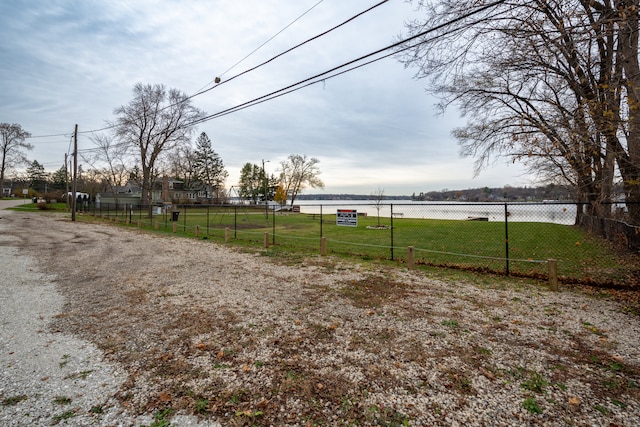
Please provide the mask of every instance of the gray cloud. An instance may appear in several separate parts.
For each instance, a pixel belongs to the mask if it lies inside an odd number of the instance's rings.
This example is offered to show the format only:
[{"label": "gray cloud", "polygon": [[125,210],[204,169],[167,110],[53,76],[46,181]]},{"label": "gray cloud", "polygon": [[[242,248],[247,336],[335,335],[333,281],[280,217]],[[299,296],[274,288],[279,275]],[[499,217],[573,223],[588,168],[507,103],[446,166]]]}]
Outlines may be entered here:
[{"label": "gray cloud", "polygon": [[[81,131],[102,128],[116,107],[128,103],[134,83],[162,83],[191,94],[208,84],[318,1],[287,2],[283,0],[231,2],[192,1],[185,3],[166,1],[95,1],[79,2],[68,0],[34,2],[26,0],[0,3],[0,37],[7,42],[0,46],[0,91],[3,95],[0,122],[16,122],[35,135],[70,133],[77,122]],[[390,58],[274,100],[201,124],[195,134],[206,131],[231,174],[227,186],[234,185],[243,163],[269,160],[268,169],[274,173],[280,162],[293,152],[319,158],[326,192],[373,192],[379,185],[388,194],[408,194],[439,189],[529,184],[520,167],[498,164],[473,181],[471,159],[459,159],[456,144],[449,132],[464,123],[452,112],[436,117],[433,106],[435,101],[423,92],[423,83],[412,80],[412,73]],[[402,24],[413,12],[410,4],[392,1],[343,28],[268,65],[193,99],[195,105],[211,114],[261,96],[391,43],[403,31]],[[261,49],[221,77],[225,80],[371,6],[364,0],[342,2],[326,0]],[[28,156],[56,170],[69,146],[67,137],[33,139],[36,148]],[[82,137],[81,148],[92,148],[88,137]]]}]

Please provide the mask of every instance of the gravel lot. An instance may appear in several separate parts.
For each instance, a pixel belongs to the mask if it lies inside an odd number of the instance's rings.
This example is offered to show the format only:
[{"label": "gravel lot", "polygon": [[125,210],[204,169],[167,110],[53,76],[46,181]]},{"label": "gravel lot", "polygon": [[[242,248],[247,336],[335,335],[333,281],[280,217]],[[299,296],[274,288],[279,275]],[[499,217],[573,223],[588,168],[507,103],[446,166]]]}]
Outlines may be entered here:
[{"label": "gravel lot", "polygon": [[487,276],[469,284],[442,280],[423,272],[408,272],[369,263],[357,264],[329,257],[273,256],[273,252],[245,253],[211,242],[161,236],[101,223],[70,222],[65,215],[0,211],[0,426],[65,425],[81,426],[178,425],[246,425],[311,426],[315,425],[640,426],[640,318],[637,309],[604,293],[564,289],[558,293],[548,292],[544,285]]}]

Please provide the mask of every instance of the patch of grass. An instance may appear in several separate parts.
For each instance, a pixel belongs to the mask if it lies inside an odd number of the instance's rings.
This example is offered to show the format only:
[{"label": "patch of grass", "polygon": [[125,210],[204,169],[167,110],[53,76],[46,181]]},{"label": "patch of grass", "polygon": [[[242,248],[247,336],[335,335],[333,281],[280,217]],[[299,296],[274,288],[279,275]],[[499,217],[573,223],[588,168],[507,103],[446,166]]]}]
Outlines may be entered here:
[{"label": "patch of grass", "polygon": [[171,416],[174,411],[170,408],[168,408],[163,410],[155,412],[154,416],[154,420],[149,427],[166,427],[170,426],[170,420],[166,418]]},{"label": "patch of grass", "polygon": [[536,393],[543,393],[548,385],[550,384],[542,375],[534,371],[529,371],[529,378],[523,383],[521,385],[522,388]]},{"label": "patch of grass", "polygon": [[541,414],[543,410],[539,407],[538,403],[535,398],[529,397],[524,400],[522,406],[528,411],[533,414]]},{"label": "patch of grass", "polygon": [[53,401],[53,403],[60,405],[66,405],[71,403],[72,401],[72,399],[66,396],[56,396]]},{"label": "patch of grass", "polygon": [[104,413],[104,409],[103,405],[96,405],[92,407],[91,406],[90,412],[96,414],[102,414]]},{"label": "patch of grass", "polygon": [[459,323],[457,320],[453,319],[447,319],[449,320],[444,320],[440,323],[444,326],[452,328],[457,328],[459,327]]},{"label": "patch of grass", "polygon": [[598,405],[594,405],[594,409],[603,414],[604,415],[608,415],[610,412],[607,408],[601,405],[597,404]]},{"label": "patch of grass", "polygon": [[195,411],[199,414],[204,414],[208,412],[209,400],[205,399],[201,399],[196,401],[195,406]]},{"label": "patch of grass", "polygon": [[66,411],[61,414],[53,416],[53,420],[54,424],[56,424],[63,420],[67,420],[76,416],[76,415],[75,411]]},{"label": "patch of grass", "polygon": [[64,368],[69,362],[70,355],[65,354],[65,355],[62,356],[62,360],[59,364],[60,369],[61,368]]},{"label": "patch of grass", "polygon": [[83,371],[71,374],[65,377],[65,379],[81,379],[85,380],[93,371],[94,370],[86,370],[88,371]]},{"label": "patch of grass", "polygon": [[18,403],[27,399],[27,395],[17,395],[15,396],[11,396],[6,398],[2,400],[2,405],[5,406],[10,406],[18,404]]}]

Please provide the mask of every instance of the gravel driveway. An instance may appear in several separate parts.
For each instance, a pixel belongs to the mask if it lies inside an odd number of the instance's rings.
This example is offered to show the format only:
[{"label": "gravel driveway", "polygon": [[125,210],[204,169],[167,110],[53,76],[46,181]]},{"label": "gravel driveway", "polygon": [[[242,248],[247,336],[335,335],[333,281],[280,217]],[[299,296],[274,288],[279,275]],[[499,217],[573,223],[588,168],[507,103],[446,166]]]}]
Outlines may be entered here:
[{"label": "gravel driveway", "polygon": [[44,425],[168,425],[275,425],[421,425],[509,426],[514,425],[640,426],[640,317],[635,308],[616,301],[602,291],[588,295],[574,289],[552,294],[541,284],[485,276],[472,283],[445,281],[423,272],[409,272],[372,263],[358,265],[339,259],[265,253],[245,253],[211,242],[155,235],[102,223],[70,222],[64,214],[0,212],[0,426]]}]

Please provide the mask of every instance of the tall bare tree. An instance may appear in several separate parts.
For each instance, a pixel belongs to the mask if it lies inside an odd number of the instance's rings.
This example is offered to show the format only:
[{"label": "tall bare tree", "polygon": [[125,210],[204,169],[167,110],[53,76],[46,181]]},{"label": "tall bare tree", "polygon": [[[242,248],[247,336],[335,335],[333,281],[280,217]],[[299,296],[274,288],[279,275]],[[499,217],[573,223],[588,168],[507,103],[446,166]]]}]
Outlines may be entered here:
[{"label": "tall bare tree", "polygon": [[89,155],[83,155],[83,159],[94,169],[95,175],[103,181],[113,195],[115,203],[118,204],[118,188],[123,186],[129,175],[128,158],[128,144],[116,142],[111,136],[103,134],[96,134],[91,138],[96,147]]},{"label": "tall bare tree", "polygon": [[[467,0],[420,0],[417,5],[426,11],[427,19],[423,22],[413,22],[408,25],[409,34],[418,34],[424,31],[426,21],[433,29],[439,24],[445,24],[403,53],[401,60],[408,66],[417,67],[416,78],[429,78],[429,90],[441,98],[442,109],[456,103],[468,120],[467,125],[454,131],[463,155],[476,157],[477,171],[491,163],[489,159],[503,155],[529,164],[532,170],[550,171],[574,185],[581,201],[589,202],[591,213],[601,216],[609,215],[606,202],[610,201],[616,170],[620,175],[632,221],[640,222],[640,110],[640,68],[638,62],[638,0],[534,0],[527,2],[498,2]],[[491,3],[492,7],[474,15],[468,13]]]},{"label": "tall bare tree", "polygon": [[17,164],[26,162],[26,158],[22,150],[31,150],[33,145],[24,141],[32,135],[23,129],[19,124],[0,123],[0,153],[1,157],[0,172],[0,198],[4,187],[5,175],[6,171]]},{"label": "tall bare tree", "polygon": [[156,167],[162,156],[171,151],[181,144],[188,143],[194,128],[192,123],[203,116],[203,112],[192,105],[190,99],[183,93],[175,89],[167,89],[161,84],[145,84],[139,83],[134,86],[134,98],[127,104],[115,109],[114,113],[117,117],[114,123],[116,136],[120,142],[127,144],[136,150],[142,172],[142,204],[149,207],[149,214],[152,215],[151,194],[156,176]]},{"label": "tall bare tree", "polygon": [[291,199],[291,205],[292,207],[298,194],[308,187],[315,188],[324,188],[324,184],[318,176],[321,173],[317,165],[320,161],[315,158],[309,158],[305,155],[291,154],[286,160],[281,162],[281,169],[280,180],[284,188],[286,193]]}]

